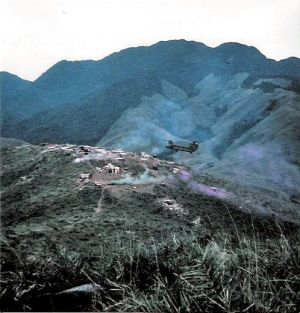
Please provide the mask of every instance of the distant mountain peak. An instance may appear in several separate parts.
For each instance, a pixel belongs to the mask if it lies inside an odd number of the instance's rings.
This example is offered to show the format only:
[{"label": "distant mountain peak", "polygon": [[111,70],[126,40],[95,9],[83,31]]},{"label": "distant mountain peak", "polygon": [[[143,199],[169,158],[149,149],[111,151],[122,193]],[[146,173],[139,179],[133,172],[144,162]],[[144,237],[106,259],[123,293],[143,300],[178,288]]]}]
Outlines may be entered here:
[{"label": "distant mountain peak", "polygon": [[30,81],[22,78],[15,74],[5,71],[0,71],[0,79],[12,79],[19,80],[21,81],[30,83]]},{"label": "distant mountain peak", "polygon": [[[32,84],[9,74],[1,75],[12,79],[4,81],[1,87],[5,94],[7,101],[2,100],[3,113],[2,134],[8,137],[22,138],[30,142],[51,141],[85,143],[95,143],[101,139],[122,114],[127,109],[138,105],[142,96],[151,97],[156,94],[162,94],[171,99],[177,104],[184,104],[186,98],[190,98],[198,94],[197,85],[206,77],[222,77],[222,84],[226,84],[240,73],[248,75],[242,86],[251,89],[253,83],[259,79],[272,78],[284,78],[295,81],[300,79],[299,59],[293,57],[279,62],[267,59],[257,48],[238,43],[232,42],[225,43],[215,48],[209,47],[202,43],[181,39],[162,41],[146,47],[132,47],[112,54],[98,61],[89,60],[81,61],[71,61],[63,60],[54,65],[36,80]],[[298,92],[300,84],[292,83],[289,89]],[[207,91],[205,87],[198,96],[203,98]],[[265,90],[275,87],[264,84]],[[212,98],[217,93],[213,89]],[[219,111],[226,110],[224,105]],[[29,85],[29,88],[21,89]]]},{"label": "distant mountain peak", "polygon": [[266,59],[266,56],[259,51],[256,47],[252,46],[248,46],[248,45],[235,42],[228,42],[220,45],[215,48],[217,51],[222,52],[228,54],[245,54],[250,55],[254,57],[258,57],[262,59]]}]

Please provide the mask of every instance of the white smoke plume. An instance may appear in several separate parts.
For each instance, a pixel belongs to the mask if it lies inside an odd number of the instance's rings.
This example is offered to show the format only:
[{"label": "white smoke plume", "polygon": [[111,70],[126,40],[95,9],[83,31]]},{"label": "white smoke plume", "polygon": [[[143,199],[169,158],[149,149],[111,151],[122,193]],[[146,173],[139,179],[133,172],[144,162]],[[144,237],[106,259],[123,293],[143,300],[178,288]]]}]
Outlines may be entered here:
[{"label": "white smoke plume", "polygon": [[101,160],[105,160],[109,159],[109,157],[105,155],[97,153],[90,153],[92,154],[85,155],[79,158],[76,158],[74,161],[74,163],[78,163],[90,161],[96,160],[94,161]]},{"label": "white smoke plume", "polygon": [[125,177],[119,180],[112,181],[111,184],[120,185],[125,185],[123,184],[132,185],[143,185],[148,184],[157,183],[163,180],[163,177],[157,178],[150,175],[149,176],[149,171],[148,169],[143,172],[143,173],[136,177],[134,177],[131,175],[127,173],[126,175],[125,173]]}]

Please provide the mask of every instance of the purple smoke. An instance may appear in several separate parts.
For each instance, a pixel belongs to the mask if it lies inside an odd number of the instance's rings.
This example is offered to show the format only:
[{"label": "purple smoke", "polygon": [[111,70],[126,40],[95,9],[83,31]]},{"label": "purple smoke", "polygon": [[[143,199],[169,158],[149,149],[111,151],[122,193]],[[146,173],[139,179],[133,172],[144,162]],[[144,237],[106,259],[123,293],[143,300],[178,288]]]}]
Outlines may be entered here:
[{"label": "purple smoke", "polygon": [[229,192],[224,189],[206,185],[195,181],[192,178],[192,174],[185,170],[181,170],[178,175],[179,179],[187,183],[187,187],[191,189],[194,192],[203,194],[209,196],[221,199],[227,199],[233,196],[233,194]]},{"label": "purple smoke", "polygon": [[186,181],[185,182],[190,180],[192,178],[192,174],[185,170],[182,170],[181,172],[180,170],[179,177],[182,181]]},{"label": "purple smoke", "polygon": [[286,154],[279,144],[271,144],[263,146],[252,144],[247,144],[238,150],[237,156],[239,161],[232,170],[232,171],[240,181],[244,183],[246,182],[254,184],[257,186],[262,186],[267,188],[274,187],[280,187],[280,189],[291,193],[299,193],[300,177],[300,173],[298,167],[293,162],[289,162],[286,157]]},{"label": "purple smoke", "polygon": [[232,195],[232,193],[228,192],[224,189],[210,186],[200,183],[193,181],[188,183],[188,187],[194,192],[203,194],[209,196],[221,199],[227,199],[231,197]]}]

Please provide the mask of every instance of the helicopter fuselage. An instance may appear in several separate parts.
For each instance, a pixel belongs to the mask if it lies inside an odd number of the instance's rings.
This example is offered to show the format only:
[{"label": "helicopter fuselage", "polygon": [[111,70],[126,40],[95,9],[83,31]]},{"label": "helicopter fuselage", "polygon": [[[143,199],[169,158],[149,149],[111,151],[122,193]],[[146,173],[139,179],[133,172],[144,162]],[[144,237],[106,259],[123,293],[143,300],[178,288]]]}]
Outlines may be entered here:
[{"label": "helicopter fuselage", "polygon": [[166,148],[177,151],[182,151],[191,153],[195,152],[198,148],[198,143],[197,145],[193,144],[192,144],[189,146],[183,146],[172,143],[169,143],[166,147]]}]

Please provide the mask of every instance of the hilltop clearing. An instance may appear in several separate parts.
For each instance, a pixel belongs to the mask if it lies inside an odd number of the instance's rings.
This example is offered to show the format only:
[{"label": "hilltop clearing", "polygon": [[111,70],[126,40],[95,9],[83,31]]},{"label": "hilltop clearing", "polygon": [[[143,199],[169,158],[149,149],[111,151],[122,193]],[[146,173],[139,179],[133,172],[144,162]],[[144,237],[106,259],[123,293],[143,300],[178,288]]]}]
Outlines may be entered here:
[{"label": "hilltop clearing", "polygon": [[[134,153],[117,150],[107,150],[96,147],[69,145],[44,145],[39,146],[25,145],[2,149],[1,233],[2,275],[1,310],[100,310],[151,311],[155,310],[173,312],[172,305],[183,308],[201,306],[208,309],[223,312],[230,308],[246,309],[249,305],[264,312],[274,305],[283,308],[282,299],[275,293],[277,289],[291,294],[282,312],[288,312],[288,308],[295,308],[297,296],[297,278],[299,274],[298,251],[299,229],[296,224],[280,220],[280,211],[273,214],[252,214],[251,202],[244,201],[242,196],[256,195],[256,202],[262,198],[260,191],[232,190],[230,182],[219,181],[208,176],[196,176],[188,167],[151,156],[145,153]],[[225,300],[224,290],[228,290],[234,298]],[[282,198],[272,200],[280,209]],[[74,287],[88,291],[65,291]],[[163,289],[159,296],[154,294],[158,287]],[[226,279],[232,270],[234,274],[231,280]],[[238,285],[244,279],[248,280],[244,285]],[[249,294],[239,298],[246,290]]]}]

